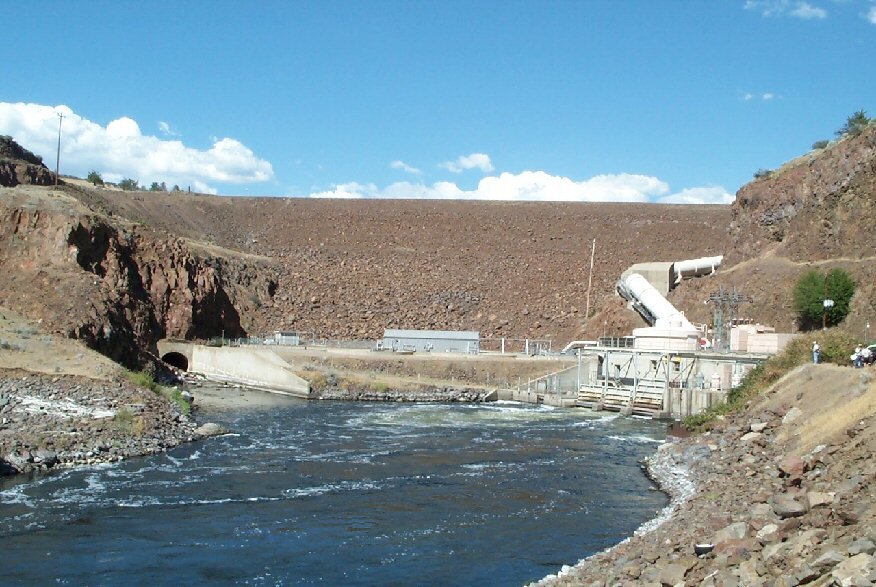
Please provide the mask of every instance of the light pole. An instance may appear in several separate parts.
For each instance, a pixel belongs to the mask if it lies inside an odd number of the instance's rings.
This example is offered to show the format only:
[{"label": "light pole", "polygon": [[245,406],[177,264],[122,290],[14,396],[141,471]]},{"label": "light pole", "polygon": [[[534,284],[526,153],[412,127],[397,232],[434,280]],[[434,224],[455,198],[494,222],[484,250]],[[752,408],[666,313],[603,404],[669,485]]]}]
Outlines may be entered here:
[{"label": "light pole", "polygon": [[834,306],[835,304],[834,300],[830,299],[823,299],[823,330],[826,330],[827,316],[828,310]]},{"label": "light pole", "polygon": [[58,143],[57,141],[56,167],[55,178],[54,184],[57,188],[59,180],[59,160],[60,156],[61,134],[61,127],[64,116],[62,113],[58,112],[57,114],[59,118]]}]

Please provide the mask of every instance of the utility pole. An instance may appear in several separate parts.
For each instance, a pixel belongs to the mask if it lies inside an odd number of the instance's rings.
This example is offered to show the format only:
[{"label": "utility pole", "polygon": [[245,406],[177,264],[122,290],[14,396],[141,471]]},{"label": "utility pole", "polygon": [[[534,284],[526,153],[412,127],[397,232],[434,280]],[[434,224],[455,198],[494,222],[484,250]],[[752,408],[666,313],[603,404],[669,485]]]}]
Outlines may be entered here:
[{"label": "utility pole", "polygon": [[59,124],[58,137],[57,148],[56,163],[55,180],[54,184],[57,188],[59,180],[59,162],[60,156],[61,134],[61,127],[64,116],[61,112],[57,112],[59,119]]},{"label": "utility pole", "polygon": [[592,242],[592,246],[590,262],[590,267],[586,300],[585,320],[589,320],[590,304],[590,296],[591,292],[592,282],[594,263],[595,247],[596,239],[594,238]]}]

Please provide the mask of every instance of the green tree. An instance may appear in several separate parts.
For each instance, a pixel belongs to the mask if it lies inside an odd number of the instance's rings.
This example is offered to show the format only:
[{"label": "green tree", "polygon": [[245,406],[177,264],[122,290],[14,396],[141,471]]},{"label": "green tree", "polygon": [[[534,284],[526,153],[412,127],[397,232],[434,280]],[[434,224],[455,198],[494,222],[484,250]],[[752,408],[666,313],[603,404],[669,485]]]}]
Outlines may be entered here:
[{"label": "green tree", "polygon": [[871,121],[864,110],[862,109],[849,116],[845,124],[841,128],[837,130],[835,134],[840,137],[847,136],[857,136],[869,125]]},{"label": "green tree", "polygon": [[121,189],[127,191],[131,191],[138,190],[139,188],[137,180],[132,179],[128,178],[124,178],[117,184]]},{"label": "green tree", "polygon": [[152,192],[158,191],[162,191],[161,186],[157,183],[159,182],[152,182],[151,187],[150,185],[149,191],[154,191]]},{"label": "green tree", "polygon": [[86,179],[95,186],[101,186],[106,185],[100,173],[95,170],[91,170],[88,174]]},{"label": "green tree", "polygon": [[825,148],[829,145],[829,141],[827,140],[820,140],[813,143],[812,148],[814,150],[821,150]]},{"label": "green tree", "polygon": [[[849,304],[855,290],[855,283],[849,274],[843,270],[837,268],[831,270],[826,277],[816,270],[809,270],[800,277],[796,283],[793,292],[793,307],[798,316],[800,327],[805,330],[821,327],[825,316],[827,325],[832,326],[838,324],[844,320],[849,311]],[[826,298],[834,301],[833,306],[826,309],[826,316],[824,302]]]},{"label": "green tree", "polygon": [[851,299],[854,294],[856,285],[852,277],[845,271],[839,268],[834,268],[828,272],[825,278],[825,282],[828,298],[834,300],[834,304],[832,308],[828,309],[828,323],[832,325],[838,324],[843,321],[849,312]]}]

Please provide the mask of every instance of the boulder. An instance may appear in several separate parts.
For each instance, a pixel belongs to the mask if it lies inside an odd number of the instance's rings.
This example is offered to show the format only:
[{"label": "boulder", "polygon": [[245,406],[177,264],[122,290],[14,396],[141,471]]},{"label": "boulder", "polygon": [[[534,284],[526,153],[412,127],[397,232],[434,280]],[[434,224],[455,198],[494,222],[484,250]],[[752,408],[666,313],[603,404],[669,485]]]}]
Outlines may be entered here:
[{"label": "boulder", "polygon": [[876,546],[870,539],[864,538],[860,538],[851,543],[848,548],[848,552],[851,557],[863,553],[870,555],[873,555],[876,550]]},{"label": "boulder", "polygon": [[782,420],[782,424],[789,424],[793,422],[803,415],[803,412],[797,407],[793,407],[786,413]]},{"label": "boulder", "polygon": [[847,557],[835,550],[831,548],[808,563],[810,567],[817,571],[825,572],[827,570],[846,560]]},{"label": "boulder", "polygon": [[823,505],[831,505],[834,501],[834,497],[830,493],[816,492],[808,492],[805,497],[807,505],[810,510]]},{"label": "boulder", "polygon": [[871,555],[864,553],[860,553],[838,563],[833,569],[831,574],[834,584],[842,586],[872,585],[872,581],[871,577],[874,570],[874,560]]},{"label": "boulder", "polygon": [[227,433],[227,429],[216,423],[208,422],[210,423],[205,423],[199,426],[194,430],[194,434],[199,437],[208,437],[215,436]]},{"label": "boulder", "polygon": [[664,585],[675,586],[673,585],[684,584],[684,578],[688,568],[686,565],[678,563],[671,563],[662,566],[659,570],[659,581]]},{"label": "boulder", "polygon": [[805,464],[802,458],[796,455],[790,454],[784,456],[781,460],[778,465],[779,470],[787,477],[800,477],[805,471]]},{"label": "boulder", "polygon": [[797,500],[793,495],[785,494],[777,494],[772,499],[772,505],[774,513],[782,519],[796,517],[804,515],[807,511],[806,505]]},{"label": "boulder", "polygon": [[746,522],[736,522],[725,527],[716,533],[713,539],[713,543],[717,545],[730,540],[736,540],[745,538],[748,531],[748,526]]}]

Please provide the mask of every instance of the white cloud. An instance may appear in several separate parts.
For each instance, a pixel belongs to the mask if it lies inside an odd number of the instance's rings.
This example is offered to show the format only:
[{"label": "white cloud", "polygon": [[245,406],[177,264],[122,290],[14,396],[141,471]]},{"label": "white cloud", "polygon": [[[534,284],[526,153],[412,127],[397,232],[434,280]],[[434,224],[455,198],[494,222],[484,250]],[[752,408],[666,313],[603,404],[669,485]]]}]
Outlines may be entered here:
[{"label": "white cloud", "polygon": [[760,12],[763,17],[768,17],[788,15],[793,17],[807,20],[818,19],[823,19],[827,17],[827,10],[804,1],[794,0],[747,0],[744,5],[744,9]]},{"label": "white cloud", "polygon": [[723,187],[717,186],[713,187],[707,187],[687,188],[677,193],[657,199],[657,203],[682,204],[730,204],[735,200],[735,196],[727,192]]},{"label": "white cloud", "polygon": [[566,177],[552,175],[542,171],[525,171],[518,174],[507,173],[483,178],[474,190],[463,190],[454,183],[443,181],[431,185],[397,182],[382,189],[371,183],[361,184],[354,182],[332,186],[329,190],[312,193],[310,197],[414,199],[432,199],[534,201],[648,202],[653,198],[666,195],[669,191],[669,185],[655,177],[631,174],[601,175],[582,181],[576,181]]},{"label": "white cloud", "polygon": [[347,183],[335,185],[329,190],[311,193],[308,197],[315,198],[331,198],[350,199],[380,197],[376,184],[360,184],[356,182]]},{"label": "white cloud", "polygon": [[421,175],[422,171],[415,167],[411,166],[400,160],[395,160],[390,163],[390,167],[394,169],[399,169],[411,174],[416,175]]},{"label": "white cloud", "polygon": [[756,98],[758,98],[763,101],[771,101],[780,97],[773,92],[765,92],[757,96],[750,92],[746,92],[741,94],[741,99],[744,101],[750,101]]},{"label": "white cloud", "polygon": [[143,186],[155,181],[194,187],[200,191],[216,193],[210,184],[215,182],[241,184],[269,181],[275,177],[270,162],[259,158],[246,146],[232,138],[215,139],[208,150],[200,150],[185,146],[180,140],[163,140],[155,136],[143,135],[137,122],[125,116],[110,122],[105,127],[82,117],[63,105],[54,107],[36,104],[0,102],[0,134],[10,134],[19,144],[49,160],[54,158],[58,135],[58,114],[63,114],[61,149],[61,172],[83,177],[92,169],[98,170],[107,181],[117,181],[125,177],[136,179]]},{"label": "white cloud", "polygon": [[870,7],[870,9],[866,15],[866,19],[872,24],[876,25],[876,5]]},{"label": "white cloud", "polygon": [[168,136],[172,136],[177,137],[181,135],[178,132],[171,128],[171,127],[168,123],[163,121],[159,121],[158,125],[160,130],[163,135]]},{"label": "white cloud", "polygon": [[827,12],[822,8],[814,6],[806,2],[801,2],[791,10],[790,14],[795,17],[807,20],[814,19],[823,19],[827,17]]},{"label": "white cloud", "polygon": [[439,165],[444,168],[454,173],[461,173],[462,171],[476,168],[486,173],[494,171],[489,155],[482,153],[473,153],[469,155],[457,157],[456,161],[448,161]]}]

